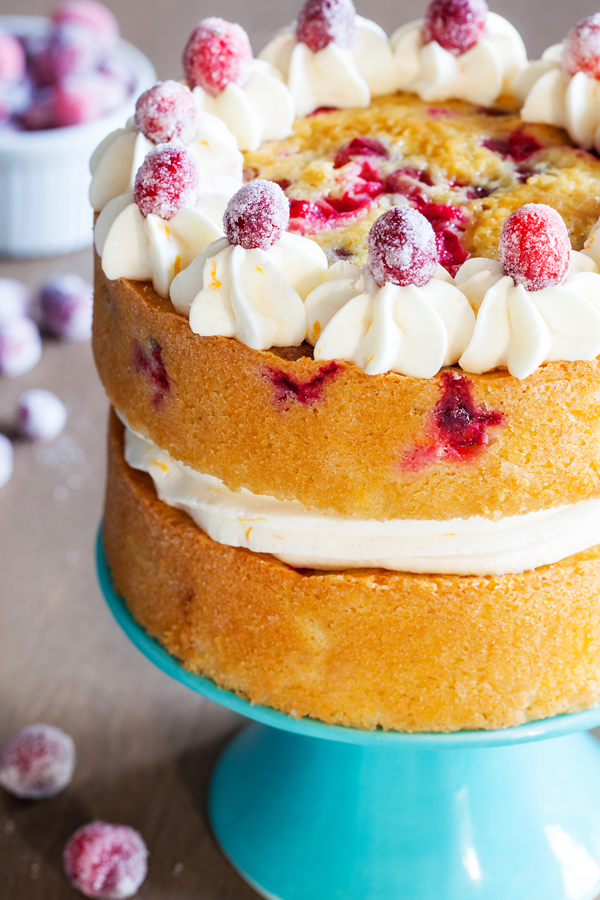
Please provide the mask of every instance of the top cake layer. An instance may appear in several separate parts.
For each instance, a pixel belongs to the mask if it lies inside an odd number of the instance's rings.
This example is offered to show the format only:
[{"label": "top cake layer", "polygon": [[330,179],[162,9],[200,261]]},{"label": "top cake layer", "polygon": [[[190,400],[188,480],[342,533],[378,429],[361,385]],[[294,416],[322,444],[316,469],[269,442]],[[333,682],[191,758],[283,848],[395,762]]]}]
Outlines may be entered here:
[{"label": "top cake layer", "polygon": [[295,122],[295,134],[283,141],[266,143],[259,151],[246,153],[246,176],[278,181],[291,201],[290,230],[314,238],[323,248],[332,262],[344,258],[359,266],[366,262],[366,236],[374,221],[393,204],[409,202],[431,220],[446,257],[439,260],[453,270],[470,255],[497,258],[500,232],[509,213],[527,203],[547,203],[556,209],[565,220],[574,250],[580,250],[598,216],[598,194],[600,187],[600,164],[595,157],[571,145],[562,129],[523,123],[516,111],[479,109],[458,100],[432,106],[409,94],[375,98],[368,110],[341,110],[310,116]]}]

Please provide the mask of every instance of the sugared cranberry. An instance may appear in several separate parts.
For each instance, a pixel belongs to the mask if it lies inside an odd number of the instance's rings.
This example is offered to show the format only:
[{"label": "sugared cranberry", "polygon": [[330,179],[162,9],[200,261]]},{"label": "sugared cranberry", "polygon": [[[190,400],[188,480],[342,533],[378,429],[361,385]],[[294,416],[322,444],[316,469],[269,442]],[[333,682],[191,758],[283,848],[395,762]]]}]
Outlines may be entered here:
[{"label": "sugared cranberry", "polygon": [[10,378],[17,377],[27,372],[35,366],[41,357],[42,351],[42,346],[38,328],[31,319],[24,317],[18,317],[0,323],[0,374]]},{"label": "sugared cranberry", "polygon": [[334,168],[337,169],[345,165],[356,157],[376,157],[387,158],[388,152],[382,143],[376,139],[367,137],[356,137],[337,151],[334,160]]},{"label": "sugared cranberry", "polygon": [[18,82],[25,76],[26,66],[25,52],[22,43],[14,36],[5,32],[0,31],[0,81]]},{"label": "sugared cranberry", "polygon": [[93,296],[93,288],[91,284],[75,274],[60,274],[49,277],[41,286],[39,297],[40,321],[43,328],[57,338],[68,341],[79,341],[88,339],[91,335]]},{"label": "sugared cranberry", "polygon": [[484,33],[488,9],[487,3],[483,0],[432,0],[426,12],[423,33],[424,41],[428,43],[435,40],[443,48],[455,54],[462,54],[478,43]]},{"label": "sugared cranberry", "polygon": [[20,318],[28,315],[31,308],[31,293],[27,287],[19,281],[8,278],[0,278],[0,323],[13,319]]},{"label": "sugared cranberry", "polygon": [[75,23],[67,23],[56,28],[51,34],[45,47],[35,60],[35,67],[38,78],[43,84],[54,84],[72,76],[77,76],[91,71],[99,61],[99,47],[96,35],[88,28]]},{"label": "sugared cranberry", "polygon": [[567,75],[573,76],[578,72],[583,72],[590,77],[600,80],[600,13],[596,13],[581,20],[570,30],[563,45],[562,66]]},{"label": "sugared cranberry", "polygon": [[137,130],[156,144],[166,143],[176,139],[187,145],[194,138],[196,130],[196,107],[193,95],[188,87],[176,81],[169,80],[157,84],[140,95],[136,103],[135,120]]},{"label": "sugared cranberry", "polygon": [[16,423],[18,432],[21,436],[31,440],[50,441],[56,438],[63,430],[67,420],[67,412],[63,403],[52,392],[42,389],[31,389],[21,396],[18,403],[16,413]]},{"label": "sugared cranberry", "polygon": [[199,22],[189,38],[183,54],[183,68],[190,88],[199,86],[215,97],[230,83],[243,87],[250,77],[253,55],[248,35],[240,25],[228,22],[218,17],[209,17]]},{"label": "sugared cranberry", "polygon": [[422,286],[431,280],[435,273],[437,265],[437,256],[435,234],[429,222],[417,211],[409,207],[395,207],[382,215],[373,225],[367,237],[368,255],[368,265],[377,283],[382,286],[389,282],[403,286],[409,285]]},{"label": "sugared cranberry", "polygon": [[12,476],[14,468],[14,454],[12,444],[8,437],[0,432],[0,488],[4,487],[10,480]]},{"label": "sugared cranberry", "polygon": [[193,157],[184,147],[173,144],[161,144],[148,154],[136,175],[134,193],[134,199],[144,216],[154,214],[168,221],[182,208],[187,205],[193,205],[200,189],[200,175],[198,167]]},{"label": "sugared cranberry", "polygon": [[119,35],[119,29],[117,21],[114,15],[106,6],[93,0],[66,0],[55,9],[51,17],[52,21],[58,25],[72,23],[85,26],[92,30],[106,42],[112,42]]},{"label": "sugared cranberry", "polygon": [[571,248],[568,234],[564,221],[558,212],[545,204],[528,204],[513,212],[505,221],[499,244],[499,255],[506,274],[512,276],[515,282],[524,286],[526,290],[535,291],[561,283],[566,275],[569,265]]},{"label": "sugared cranberry", "polygon": [[0,784],[10,793],[20,798],[33,799],[40,799],[54,796],[65,788],[71,781],[75,764],[75,747],[72,738],[56,727],[43,724],[35,724],[27,727],[10,739],[3,749],[0,758]]},{"label": "sugared cranberry", "polygon": [[94,74],[89,76],[70,78],[50,88],[50,101],[53,127],[65,127],[77,125],[96,120],[105,113],[104,82],[98,75]]},{"label": "sugared cranberry", "polygon": [[94,821],[82,827],[71,836],[64,849],[63,860],[65,872],[71,883],[87,897],[102,900],[120,900],[131,897],[136,893],[146,877],[148,851],[140,834],[129,826],[111,824],[100,821]]},{"label": "sugared cranberry", "polygon": [[248,249],[260,248],[265,251],[280,239],[288,224],[290,213],[289,201],[280,187],[272,182],[258,179],[244,186],[232,197],[227,206],[223,219],[225,233],[230,242]]},{"label": "sugared cranberry", "polygon": [[355,18],[356,12],[352,0],[307,0],[301,10],[297,19],[296,36],[298,41],[307,45],[311,51],[318,52],[333,43],[342,48],[349,48],[354,41],[356,32]]}]

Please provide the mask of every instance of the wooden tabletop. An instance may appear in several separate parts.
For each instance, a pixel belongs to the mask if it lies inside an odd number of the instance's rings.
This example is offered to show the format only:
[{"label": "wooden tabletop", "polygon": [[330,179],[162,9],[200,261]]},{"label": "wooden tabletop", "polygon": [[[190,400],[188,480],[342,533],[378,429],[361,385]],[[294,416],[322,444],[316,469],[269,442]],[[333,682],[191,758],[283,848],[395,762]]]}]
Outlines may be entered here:
[{"label": "wooden tabletop", "polygon": [[[47,340],[42,360],[31,372],[13,381],[0,380],[0,429],[10,428],[15,402],[24,389],[43,386],[55,392],[68,406],[69,418],[65,433],[48,446],[17,443],[14,479],[0,492],[0,745],[12,733],[31,722],[50,722],[72,734],[77,746],[78,764],[73,784],[58,798],[37,803],[18,801],[0,791],[0,899],[5,900],[65,900],[81,896],[67,884],[61,869],[61,850],[69,834],[94,817],[129,824],[141,831],[151,851],[149,875],[139,894],[147,900],[248,900],[256,896],[223,860],[210,834],[205,809],[209,773],[224,743],[243,720],[206,701],[159,673],[128,641],[113,620],[100,595],[94,572],[94,543],[102,506],[107,405],[93,366],[89,343],[68,346]],[[215,13],[243,24],[258,48],[272,30],[292,20],[301,0],[219,0],[218,4],[185,0],[108,0],[120,19],[124,36],[148,53],[161,77],[180,76],[180,52],[196,20]],[[565,4],[554,0],[505,0],[493,6],[519,26],[533,56],[561,38],[571,24],[593,10],[585,0]],[[17,277],[35,288],[50,272],[75,272],[91,280],[91,250],[70,256],[26,262],[0,261],[0,276]],[[389,31],[422,10],[406,0],[357,0],[358,10],[381,23]],[[0,13],[46,13],[53,4],[40,0],[0,1]]]}]

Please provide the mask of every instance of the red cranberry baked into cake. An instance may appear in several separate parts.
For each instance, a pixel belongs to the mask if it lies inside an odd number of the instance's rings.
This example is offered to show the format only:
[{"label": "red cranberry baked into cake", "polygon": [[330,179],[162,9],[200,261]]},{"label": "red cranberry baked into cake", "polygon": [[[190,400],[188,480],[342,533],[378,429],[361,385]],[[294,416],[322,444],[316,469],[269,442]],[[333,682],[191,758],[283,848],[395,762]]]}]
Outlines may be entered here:
[{"label": "red cranberry baked into cake", "polygon": [[582,23],[538,62],[529,63],[518,31],[479,0],[432,0],[423,19],[400,27],[389,39],[376,24],[357,15],[351,0],[307,0],[292,27],[282,29],[254,60],[243,28],[214,17],[198,23],[184,51],[186,83],[164,82],[140,97],[135,120],[105,140],[92,159],[97,260],[93,344],[98,370],[112,405],[103,542],[116,589],[141,624],[186,666],[257,704],[352,727],[426,731],[498,728],[590,707],[600,701],[600,239],[600,161],[588,150],[600,147],[600,54]]}]

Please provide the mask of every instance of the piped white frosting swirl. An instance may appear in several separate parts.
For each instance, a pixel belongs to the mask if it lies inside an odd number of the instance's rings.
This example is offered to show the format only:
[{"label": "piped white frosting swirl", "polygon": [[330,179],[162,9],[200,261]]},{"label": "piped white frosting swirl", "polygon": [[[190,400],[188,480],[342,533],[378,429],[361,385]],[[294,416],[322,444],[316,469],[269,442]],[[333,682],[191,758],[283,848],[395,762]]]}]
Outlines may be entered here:
[{"label": "piped white frosting swirl", "polygon": [[315,344],[314,358],[318,360],[338,359],[353,362],[370,375],[392,372],[419,378],[432,378],[442,367],[456,363],[470,341],[475,323],[475,315],[465,296],[453,284],[451,278],[440,265],[434,278],[422,287],[387,284],[381,287],[375,282],[367,266],[359,269],[348,263],[336,263],[329,271],[327,281],[318,287],[307,297],[308,340]]},{"label": "piped white frosting swirl", "polygon": [[[137,132],[133,117],[123,129],[118,129],[107,136],[96,149],[90,161],[92,177],[89,196],[94,211],[101,211],[109,201],[121,195],[133,192],[136,174],[148,153],[155,149],[156,145],[142,134]],[[203,173],[231,178],[241,183],[243,179],[243,158],[235,138],[223,121],[211,114],[197,110],[197,129],[194,139],[186,145]]]},{"label": "piped white frosting swirl", "polygon": [[202,179],[204,188],[195,206],[181,208],[168,222],[153,213],[144,218],[130,193],[109,201],[98,217],[95,228],[95,248],[102,261],[103,271],[109,279],[125,278],[145,282],[152,282],[157,294],[168,298],[171,283],[176,275],[186,269],[205,249],[208,245],[223,235],[222,220],[228,201],[239,189],[239,183],[225,177],[213,176]]},{"label": "piped white frosting swirl", "polygon": [[532,63],[517,77],[513,85],[513,92],[522,105],[520,116],[526,122],[546,124],[564,128],[576,144],[587,150],[594,148],[600,152],[600,81],[580,71],[570,77],[562,68],[563,44],[558,44],[547,49],[540,60]]},{"label": "piped white frosting swirl", "polygon": [[376,23],[356,15],[356,36],[353,46],[347,49],[342,48],[333,43],[315,53],[305,44],[297,40],[294,24],[274,35],[259,54],[259,58],[270,63],[281,73],[294,99],[298,116],[304,116],[321,107],[351,108],[368,106],[372,97],[395,91],[399,87],[396,67],[388,39],[384,31]]},{"label": "piped white frosting swirl", "polygon": [[600,500],[590,500],[493,521],[478,517],[440,521],[422,520],[364,520],[327,514],[305,507],[298,501],[283,501],[267,496],[253,494],[245,488],[233,493],[219,478],[198,472],[180,462],[139,434],[127,429],[125,457],[129,465],[150,474],[161,502],[186,512],[201,529],[219,543],[272,555],[292,566],[327,570],[372,567],[416,573],[470,575],[504,575],[550,564],[600,543]]},{"label": "piped white frosting swirl", "polygon": [[315,242],[300,236],[285,232],[269,250],[249,249],[230,244],[226,237],[214,242],[183,272],[175,278],[171,287],[171,299],[179,314],[188,315],[191,329],[198,335],[233,337],[255,350],[264,350],[274,346],[297,346],[305,340],[307,329],[307,315],[303,300],[325,276],[328,264],[325,255]]},{"label": "piped white frosting swirl", "polygon": [[464,53],[457,55],[445,49],[436,41],[425,43],[423,36],[423,20],[414,21],[398,29],[391,37],[398,73],[398,89],[416,93],[426,102],[440,102],[451,99],[460,99],[488,107],[504,92],[508,92],[514,79],[527,63],[525,46],[518,32],[506,19],[490,11],[487,16],[485,34],[476,45]]},{"label": "piped white frosting swirl", "polygon": [[502,266],[498,261],[478,258],[468,260],[456,274],[456,282],[478,314],[472,339],[459,361],[461,368],[467,372],[481,373],[505,366],[510,374],[520,379],[525,378],[543,363],[558,361],[590,360],[600,354],[600,276],[598,267],[588,255],[572,251],[570,267],[566,278],[561,284],[536,291],[528,291],[504,273]]},{"label": "piped white frosting swirl", "polygon": [[276,69],[263,60],[255,59],[252,63],[252,71],[248,82],[243,88],[231,82],[216,96],[211,95],[200,86],[194,88],[193,93],[199,111],[209,113],[223,121],[238,142],[240,150],[255,150],[265,141],[284,139],[292,133],[292,127],[296,114],[294,99]]}]

